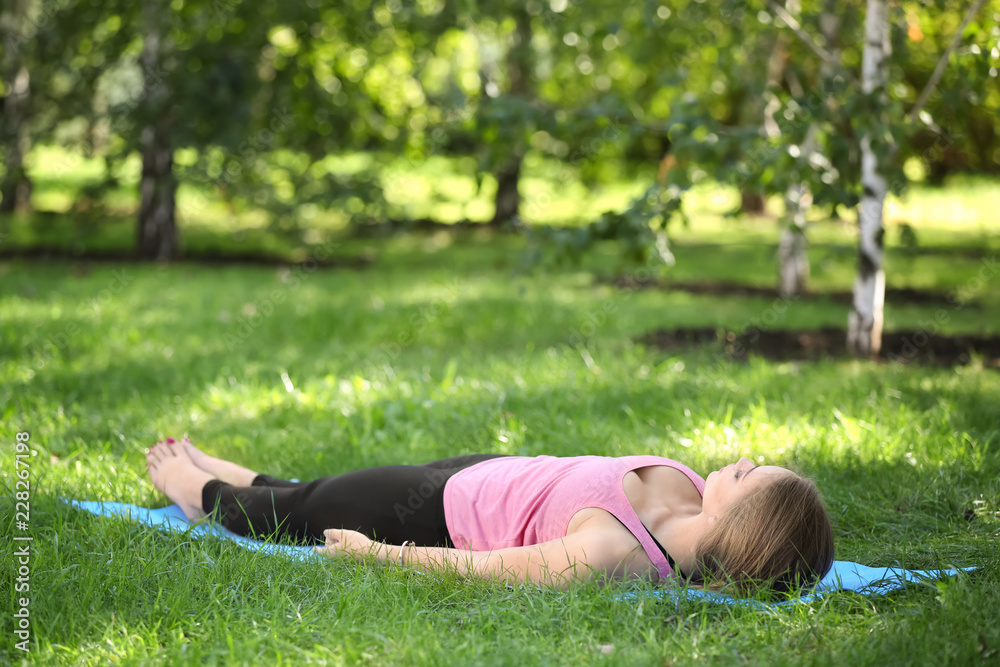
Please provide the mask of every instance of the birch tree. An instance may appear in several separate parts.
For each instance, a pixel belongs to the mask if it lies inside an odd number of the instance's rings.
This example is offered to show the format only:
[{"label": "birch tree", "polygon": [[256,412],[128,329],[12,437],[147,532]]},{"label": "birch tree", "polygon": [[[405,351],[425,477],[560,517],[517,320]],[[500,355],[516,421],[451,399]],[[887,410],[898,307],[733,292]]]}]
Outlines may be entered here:
[{"label": "birch tree", "polygon": [[[785,195],[786,225],[781,237],[778,250],[779,270],[779,292],[784,295],[800,294],[806,290],[810,269],[808,254],[807,231],[808,223],[806,215],[812,202],[812,196],[808,186],[802,179],[788,187]],[[826,0],[820,19],[820,28],[827,56],[821,57],[820,73],[820,86],[827,89],[840,61],[840,52],[837,46],[840,20],[835,10],[833,0]],[[803,156],[808,168],[826,161],[819,152],[819,122],[812,121],[801,147],[789,147]],[[787,0],[786,9],[793,17],[798,15],[800,8],[798,0]],[[803,95],[800,89],[792,93],[798,96]]]},{"label": "birch tree", "polygon": [[[778,248],[779,265],[779,292],[784,295],[795,294],[804,291],[809,269],[806,251],[805,224],[805,214],[808,208],[808,189],[800,181],[790,184],[784,196],[785,205],[784,228]],[[783,106],[777,94],[787,70],[789,39],[783,31],[779,36],[768,64],[768,77],[764,123],[766,134],[772,140],[780,139],[782,133],[775,116]],[[801,12],[800,0],[786,0],[785,6],[786,18],[797,18]],[[811,151],[810,145],[815,142],[814,125],[809,128],[809,135],[802,149]],[[791,92],[796,97],[802,97],[801,85],[796,85]],[[795,158],[800,148],[793,145],[787,148]]]},{"label": "birch tree", "polygon": [[[885,284],[883,264],[883,208],[887,187],[886,179],[880,172],[876,150],[885,148],[882,137],[875,137],[869,129],[861,138],[861,167],[862,195],[858,211],[858,269],[853,291],[853,304],[849,316],[847,338],[848,349],[859,355],[873,355],[879,352],[881,345]],[[891,54],[887,0],[867,0],[864,47],[862,65],[862,92],[883,108],[886,96],[888,61]],[[879,107],[874,113],[877,117],[875,126],[881,125],[884,114]]]}]

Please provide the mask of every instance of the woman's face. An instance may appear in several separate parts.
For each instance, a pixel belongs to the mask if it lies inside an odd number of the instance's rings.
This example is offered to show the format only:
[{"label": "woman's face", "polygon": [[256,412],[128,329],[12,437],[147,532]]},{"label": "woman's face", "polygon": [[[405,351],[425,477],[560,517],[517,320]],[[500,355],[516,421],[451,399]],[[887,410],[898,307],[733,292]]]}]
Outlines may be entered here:
[{"label": "woman's face", "polygon": [[784,475],[794,475],[792,471],[776,466],[755,466],[748,458],[742,458],[738,461],[708,475],[703,496],[703,513],[711,517],[719,517],[732,504],[736,502],[758,487],[771,482]]}]

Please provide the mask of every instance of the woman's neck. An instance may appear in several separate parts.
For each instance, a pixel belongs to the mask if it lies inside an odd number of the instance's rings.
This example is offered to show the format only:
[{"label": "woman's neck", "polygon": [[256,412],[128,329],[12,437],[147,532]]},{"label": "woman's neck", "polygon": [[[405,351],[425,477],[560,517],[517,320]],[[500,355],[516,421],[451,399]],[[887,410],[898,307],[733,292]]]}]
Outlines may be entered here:
[{"label": "woman's neck", "polygon": [[694,570],[697,545],[709,528],[708,518],[700,512],[694,515],[678,516],[669,519],[662,524],[654,528],[654,533],[675,562],[675,569],[689,576]]}]

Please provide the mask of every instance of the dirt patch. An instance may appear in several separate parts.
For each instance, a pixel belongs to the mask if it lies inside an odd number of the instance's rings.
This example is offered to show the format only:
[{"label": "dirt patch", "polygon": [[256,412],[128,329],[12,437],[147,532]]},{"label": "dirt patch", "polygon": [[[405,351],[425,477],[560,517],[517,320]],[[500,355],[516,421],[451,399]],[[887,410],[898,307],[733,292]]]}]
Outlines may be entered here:
[{"label": "dirt patch", "polygon": [[[365,255],[354,257],[332,257],[322,260],[311,257],[307,251],[303,253],[301,259],[290,259],[262,253],[221,253],[209,251],[203,252],[194,251],[185,253],[177,262],[214,266],[245,265],[251,266],[288,267],[308,266],[310,268],[332,268],[361,269],[368,268],[374,261],[374,256]],[[154,261],[142,259],[132,252],[112,251],[77,251],[65,248],[40,246],[36,247],[8,250],[0,252],[0,260],[20,259],[37,260],[66,260],[90,263],[135,263],[154,264]]]},{"label": "dirt patch", "polygon": [[[665,291],[679,291],[692,294],[726,296],[751,296],[765,298],[774,298],[779,296],[776,288],[755,286],[729,282],[673,282],[653,280],[638,280],[627,276],[612,279],[602,278],[595,279],[598,284],[608,284],[620,289],[657,289]],[[885,293],[886,302],[900,304],[955,305],[954,296],[949,292],[908,288],[886,288]],[[809,292],[788,298],[799,301],[819,301],[824,300],[839,304],[853,304],[853,294],[849,291],[831,291],[829,292]],[[968,309],[980,309],[980,305],[974,302],[969,302],[964,304]]]},{"label": "dirt patch", "polygon": [[[785,330],[765,331],[750,329],[741,333],[719,328],[704,327],[652,331],[636,340],[647,345],[673,351],[691,347],[708,345],[716,348],[721,355],[733,360],[744,360],[751,354],[774,360],[813,360],[848,357],[846,345],[846,330],[839,328],[823,328],[811,330]],[[952,366],[967,364],[974,354],[983,359],[984,366],[1000,370],[1000,336],[976,336],[970,335],[948,336],[920,330],[884,333],[879,359],[889,361],[918,362]]]}]

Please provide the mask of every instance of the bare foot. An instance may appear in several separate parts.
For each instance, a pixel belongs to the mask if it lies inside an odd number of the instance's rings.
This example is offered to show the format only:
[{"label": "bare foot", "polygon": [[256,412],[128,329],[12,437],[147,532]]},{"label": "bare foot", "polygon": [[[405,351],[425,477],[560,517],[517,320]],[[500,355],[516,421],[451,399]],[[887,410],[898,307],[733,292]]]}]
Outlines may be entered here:
[{"label": "bare foot", "polygon": [[202,490],[205,484],[216,477],[196,466],[180,443],[165,443],[152,448],[147,455],[147,466],[154,486],[179,506],[190,521],[204,516],[202,509]]},{"label": "bare foot", "polygon": [[[209,473],[214,477],[234,486],[251,486],[253,481],[257,476],[256,472],[232,462],[210,456],[193,445],[186,436],[179,443],[172,438],[167,439],[166,444],[176,443],[183,449],[198,468]],[[158,447],[163,443],[157,443]]]}]

